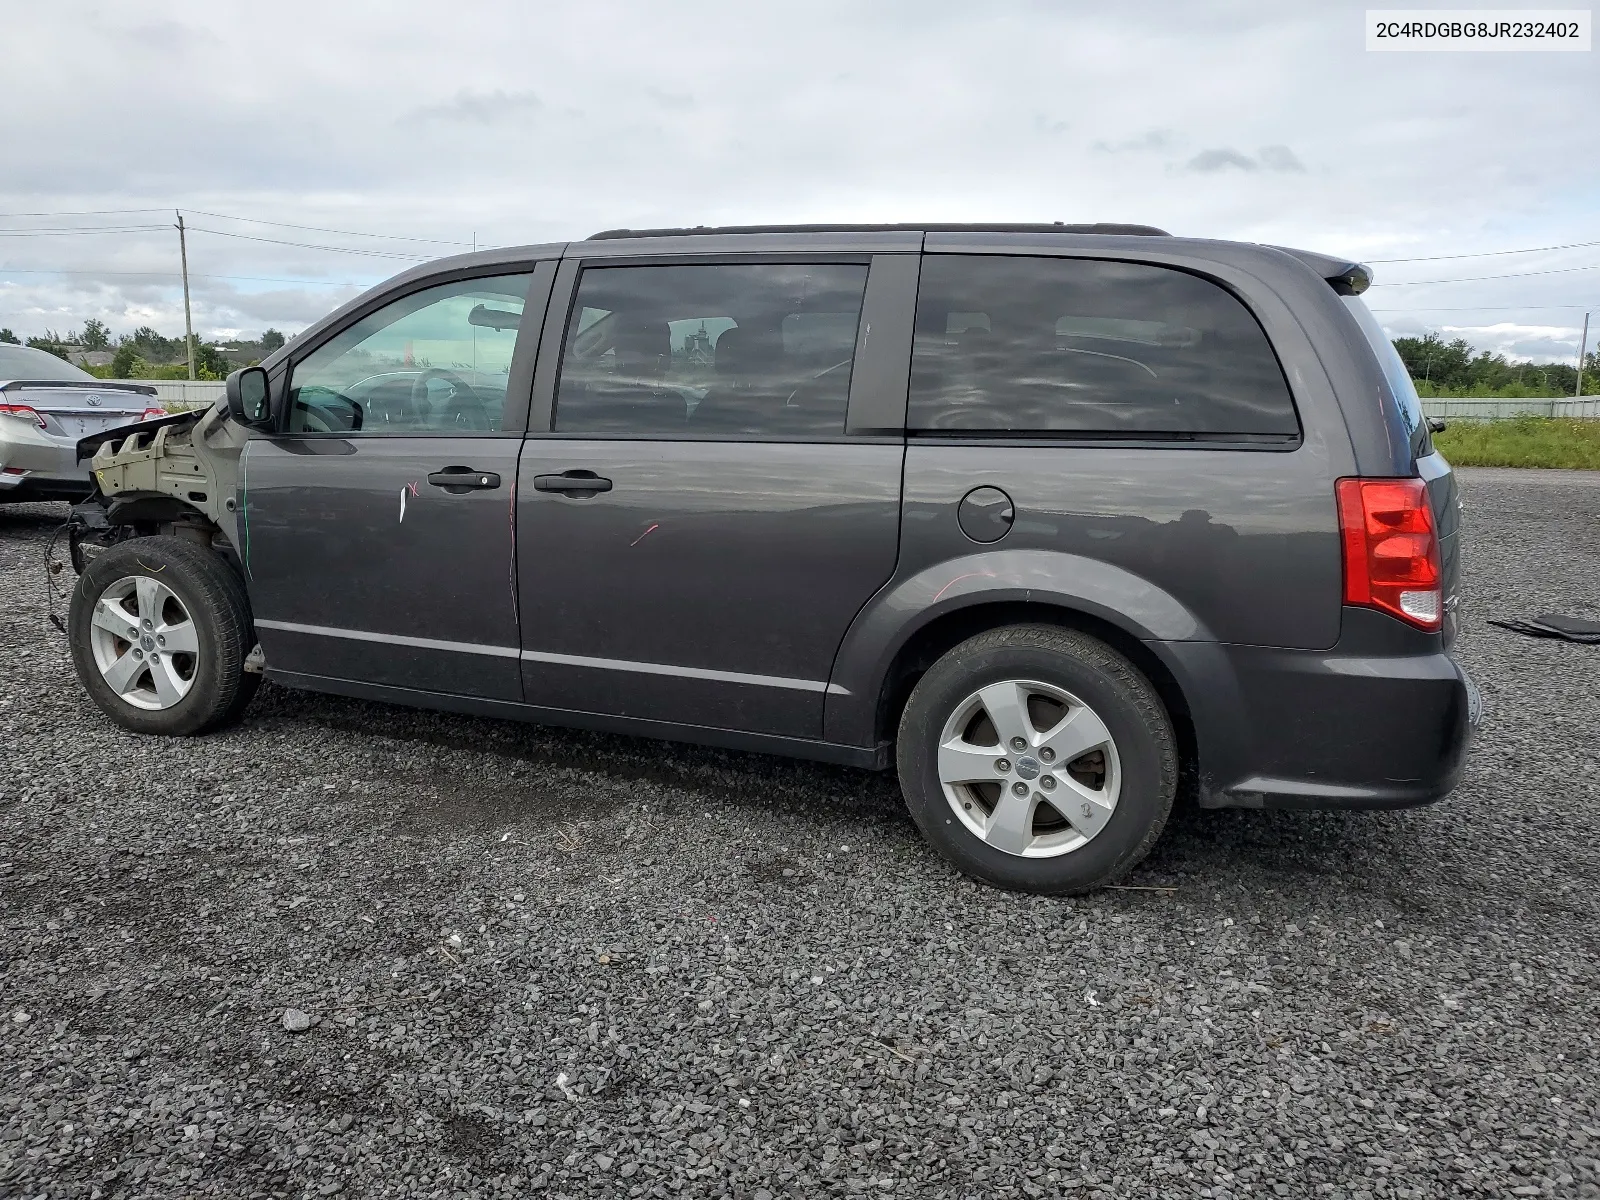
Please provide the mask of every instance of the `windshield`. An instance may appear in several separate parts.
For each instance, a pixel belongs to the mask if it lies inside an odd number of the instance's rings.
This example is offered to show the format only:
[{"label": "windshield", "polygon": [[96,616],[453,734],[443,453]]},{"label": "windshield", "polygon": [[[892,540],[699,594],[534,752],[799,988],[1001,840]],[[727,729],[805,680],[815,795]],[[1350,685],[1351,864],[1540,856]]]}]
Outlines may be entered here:
[{"label": "windshield", "polygon": [[97,382],[94,376],[51,354],[31,347],[0,344],[0,381],[14,380],[74,382]]}]

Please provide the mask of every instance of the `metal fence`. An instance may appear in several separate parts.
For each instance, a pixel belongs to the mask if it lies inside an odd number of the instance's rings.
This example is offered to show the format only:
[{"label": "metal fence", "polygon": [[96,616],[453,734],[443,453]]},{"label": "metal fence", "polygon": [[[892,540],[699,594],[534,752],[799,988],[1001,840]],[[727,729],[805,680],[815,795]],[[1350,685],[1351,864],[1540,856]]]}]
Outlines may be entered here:
[{"label": "metal fence", "polygon": [[[1423,398],[1422,403],[1426,416],[1459,421],[1476,421],[1504,419],[1523,414],[1551,417],[1600,418],[1600,396],[1573,400],[1474,398]],[[177,408],[208,407],[224,396],[225,383],[218,381],[156,380],[109,380],[153,386],[162,405]]]},{"label": "metal fence", "polygon": [[161,406],[177,409],[200,407],[208,407],[224,396],[225,384],[220,381],[207,381],[133,379],[127,380],[107,380],[108,383],[126,383],[154,387]]},{"label": "metal fence", "polygon": [[1600,418],[1600,397],[1584,397],[1576,400],[1543,398],[1513,399],[1468,397],[1464,398],[1422,398],[1422,405],[1426,416],[1459,421],[1483,421],[1505,419],[1525,414],[1547,417]]}]

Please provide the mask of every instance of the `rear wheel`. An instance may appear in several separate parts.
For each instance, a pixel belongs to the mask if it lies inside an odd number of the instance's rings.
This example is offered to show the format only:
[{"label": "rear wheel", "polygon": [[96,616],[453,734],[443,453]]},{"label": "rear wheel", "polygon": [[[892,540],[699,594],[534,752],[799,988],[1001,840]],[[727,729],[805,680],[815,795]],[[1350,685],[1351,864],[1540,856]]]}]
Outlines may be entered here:
[{"label": "rear wheel", "polygon": [[188,540],[166,535],[132,539],[107,548],[87,565],[74,589],[69,616],[69,634],[75,670],[93,701],[119,725],[136,732],[165,735],[188,735],[206,732],[236,717],[253,694],[260,678],[241,669],[252,642],[249,606],[242,582],[221,558]]},{"label": "rear wheel", "polygon": [[935,848],[958,869],[997,886],[1046,894],[1081,893],[1113,882],[1143,858],[1160,834],[1172,807],[1179,770],[1171,721],[1149,681],[1112,648],[1084,634],[1049,626],[1013,626],[980,634],[945,654],[918,682],[901,717],[897,753],[902,788],[914,819]]}]

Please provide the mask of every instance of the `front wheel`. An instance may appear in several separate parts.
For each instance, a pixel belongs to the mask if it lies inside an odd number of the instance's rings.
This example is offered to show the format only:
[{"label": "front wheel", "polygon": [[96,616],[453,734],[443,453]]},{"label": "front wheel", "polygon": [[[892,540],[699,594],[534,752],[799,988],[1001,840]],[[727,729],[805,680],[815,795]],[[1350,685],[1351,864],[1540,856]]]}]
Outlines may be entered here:
[{"label": "front wheel", "polygon": [[243,672],[243,663],[252,643],[250,610],[242,581],[220,557],[184,538],[163,535],[122,541],[98,554],[80,575],[71,600],[68,630],[76,673],[95,704],[120,726],[135,732],[162,735],[193,735],[222,725],[242,711],[260,678]]},{"label": "front wheel", "polygon": [[914,820],[933,846],[958,869],[999,887],[1044,894],[1075,894],[1113,883],[1146,855],[1165,825],[1175,796],[1178,762],[1172,723],[1151,684],[1131,663],[1102,642],[1079,632],[1048,626],[1011,626],[977,635],[945,654],[918,682],[907,703],[899,728],[897,758],[903,792]]}]

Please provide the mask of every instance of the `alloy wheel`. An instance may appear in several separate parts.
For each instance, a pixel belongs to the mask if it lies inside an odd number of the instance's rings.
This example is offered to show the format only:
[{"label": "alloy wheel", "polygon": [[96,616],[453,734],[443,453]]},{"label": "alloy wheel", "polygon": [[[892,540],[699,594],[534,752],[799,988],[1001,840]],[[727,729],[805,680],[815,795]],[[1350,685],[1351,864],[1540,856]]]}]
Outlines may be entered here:
[{"label": "alloy wheel", "polygon": [[200,654],[196,627],[185,604],[171,588],[153,577],[127,575],[108,586],[95,603],[91,620],[91,650],[104,682],[125,702],[140,709],[159,711],[175,706],[188,694],[196,677]]},{"label": "alloy wheel", "polygon": [[1083,847],[1103,829],[1116,808],[1121,789],[1121,770],[1114,739],[1104,722],[1087,703],[1058,686],[1031,680],[1008,680],[985,685],[956,706],[940,733],[936,771],[950,808],[970,832],[995,849],[1022,857],[1049,859]]}]

